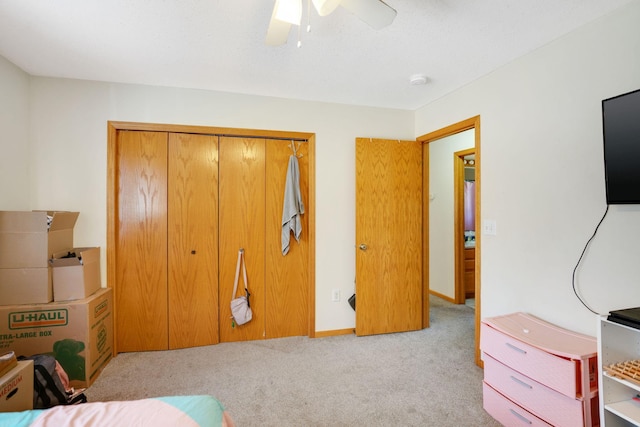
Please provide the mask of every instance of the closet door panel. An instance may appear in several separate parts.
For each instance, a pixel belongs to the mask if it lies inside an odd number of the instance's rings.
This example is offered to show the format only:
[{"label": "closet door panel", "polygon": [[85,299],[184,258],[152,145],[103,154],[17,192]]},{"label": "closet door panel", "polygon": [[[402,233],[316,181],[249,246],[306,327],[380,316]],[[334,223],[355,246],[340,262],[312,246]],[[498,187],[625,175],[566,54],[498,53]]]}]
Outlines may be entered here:
[{"label": "closet door panel", "polygon": [[167,133],[160,132],[119,131],[117,139],[117,217],[115,307],[115,318],[117,330],[117,349],[124,352],[167,349],[168,340],[167,309]]},{"label": "closet door panel", "polygon": [[218,230],[218,157],[217,136],[173,133],[169,135],[168,192],[168,303],[169,349],[218,344]]},{"label": "closet door panel", "polygon": [[[284,257],[282,253],[282,217],[285,187],[289,159],[292,154],[291,141],[275,140],[267,140],[266,173],[266,321],[266,338],[308,335],[308,268],[309,240],[308,215],[301,215],[302,229],[299,243],[292,233],[289,234],[289,251]],[[299,183],[303,202],[305,206],[309,203],[308,190],[308,143],[296,143],[300,176]]]},{"label": "closet door panel", "polygon": [[[224,342],[263,339],[265,335],[264,327],[265,317],[265,255],[265,140],[256,138],[220,137],[219,146],[219,198],[220,202],[219,215],[219,271],[220,341]],[[238,252],[239,248],[244,248],[253,320],[241,326],[232,324],[230,305],[232,295]],[[240,291],[244,286],[241,272],[237,295],[243,295]]]}]

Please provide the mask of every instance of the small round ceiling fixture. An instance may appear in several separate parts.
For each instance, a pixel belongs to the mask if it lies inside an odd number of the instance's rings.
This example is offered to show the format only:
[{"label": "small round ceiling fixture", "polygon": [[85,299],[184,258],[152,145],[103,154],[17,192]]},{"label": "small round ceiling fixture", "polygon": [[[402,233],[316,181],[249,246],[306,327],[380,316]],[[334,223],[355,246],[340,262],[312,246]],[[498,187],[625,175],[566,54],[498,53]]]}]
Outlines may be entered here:
[{"label": "small round ceiling fixture", "polygon": [[422,74],[413,74],[415,75],[411,75],[409,80],[411,85],[423,85],[427,83],[427,79],[426,75]]}]

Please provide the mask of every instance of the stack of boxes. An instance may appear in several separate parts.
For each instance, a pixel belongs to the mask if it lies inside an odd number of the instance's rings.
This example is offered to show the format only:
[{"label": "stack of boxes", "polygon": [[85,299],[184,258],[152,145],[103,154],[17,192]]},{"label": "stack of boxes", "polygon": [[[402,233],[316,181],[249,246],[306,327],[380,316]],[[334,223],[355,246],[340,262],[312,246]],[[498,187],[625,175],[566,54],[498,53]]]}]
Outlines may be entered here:
[{"label": "stack of boxes", "polygon": [[69,376],[71,386],[78,388],[88,387],[96,378],[112,357],[113,344],[112,290],[101,287],[100,260],[100,247],[74,248],[73,243],[73,229],[79,216],[79,212],[39,211],[26,212],[16,211],[0,211],[0,355],[12,350],[18,355],[51,354],[58,360]]}]

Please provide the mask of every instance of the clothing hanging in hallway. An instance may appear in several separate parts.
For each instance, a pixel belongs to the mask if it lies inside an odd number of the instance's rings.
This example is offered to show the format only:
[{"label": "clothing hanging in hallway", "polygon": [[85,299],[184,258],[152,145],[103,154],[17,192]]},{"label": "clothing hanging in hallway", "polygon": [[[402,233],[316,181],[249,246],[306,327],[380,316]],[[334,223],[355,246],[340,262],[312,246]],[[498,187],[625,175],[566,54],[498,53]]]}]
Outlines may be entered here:
[{"label": "clothing hanging in hallway", "polygon": [[465,231],[475,231],[475,181],[464,181],[464,217]]},{"label": "clothing hanging in hallway", "polygon": [[302,222],[299,215],[304,214],[304,205],[301,194],[299,180],[300,177],[298,157],[294,154],[290,156],[285,185],[282,220],[282,254],[285,255],[288,253],[290,245],[290,235],[292,231],[297,242],[299,241],[302,229]]}]

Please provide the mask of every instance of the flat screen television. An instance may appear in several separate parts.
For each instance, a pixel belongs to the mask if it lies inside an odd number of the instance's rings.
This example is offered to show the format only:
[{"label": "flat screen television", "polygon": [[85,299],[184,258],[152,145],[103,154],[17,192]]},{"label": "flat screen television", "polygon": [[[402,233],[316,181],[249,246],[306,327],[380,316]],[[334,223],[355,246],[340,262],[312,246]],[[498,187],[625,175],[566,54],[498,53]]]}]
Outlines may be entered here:
[{"label": "flat screen television", "polygon": [[602,100],[603,134],[606,195],[607,204],[640,204],[640,88],[638,90]]}]

